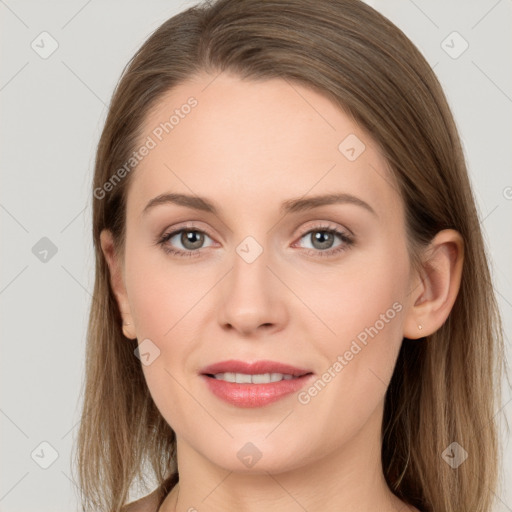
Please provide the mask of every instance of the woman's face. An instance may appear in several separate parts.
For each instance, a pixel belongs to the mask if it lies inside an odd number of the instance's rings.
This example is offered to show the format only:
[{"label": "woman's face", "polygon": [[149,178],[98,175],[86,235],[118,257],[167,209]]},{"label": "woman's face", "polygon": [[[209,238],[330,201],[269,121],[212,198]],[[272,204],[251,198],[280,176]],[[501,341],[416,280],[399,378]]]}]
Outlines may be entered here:
[{"label": "woman's face", "polygon": [[[231,74],[203,75],[170,91],[146,119],[139,152],[140,162],[133,174],[127,198],[127,223],[123,273],[127,302],[123,305],[139,343],[145,378],[157,407],[177,434],[178,450],[188,447],[216,465],[235,471],[254,470],[279,471],[295,468],[348,447],[357,438],[379,441],[384,397],[402,340],[404,319],[410,305],[411,269],[407,250],[403,206],[392,175],[372,139],[323,95],[284,80],[244,81]],[[295,367],[297,371],[272,365],[242,366],[263,361]],[[178,194],[189,197],[172,202],[166,194]],[[336,203],[313,198],[339,195]],[[221,364],[232,360],[243,362],[240,367]]]}]

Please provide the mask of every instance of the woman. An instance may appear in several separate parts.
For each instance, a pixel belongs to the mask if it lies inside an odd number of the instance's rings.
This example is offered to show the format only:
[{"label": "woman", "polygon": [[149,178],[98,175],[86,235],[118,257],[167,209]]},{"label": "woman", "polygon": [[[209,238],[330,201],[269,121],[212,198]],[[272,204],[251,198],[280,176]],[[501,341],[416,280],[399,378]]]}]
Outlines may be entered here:
[{"label": "woman", "polygon": [[[497,481],[498,444],[493,415],[500,398],[502,334],[479,223],[457,131],[442,89],[425,59],[398,28],[366,4],[351,0],[222,0],[188,9],[165,22],[143,45],[126,68],[114,94],[98,148],[93,188],[93,227],[96,252],[96,281],[89,325],[84,403],[77,455],[84,508],[115,511],[320,510],[369,511],[489,511]],[[130,487],[149,465],[159,486],[151,495],[127,506]]]}]

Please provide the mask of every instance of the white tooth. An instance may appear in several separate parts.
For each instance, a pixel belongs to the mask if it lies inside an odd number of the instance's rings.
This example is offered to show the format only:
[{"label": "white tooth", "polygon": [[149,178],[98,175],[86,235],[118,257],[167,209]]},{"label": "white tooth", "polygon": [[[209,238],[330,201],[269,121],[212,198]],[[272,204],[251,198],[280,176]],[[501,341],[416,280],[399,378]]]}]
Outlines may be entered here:
[{"label": "white tooth", "polygon": [[246,384],[250,383],[257,384],[265,384],[273,382],[278,382],[282,380],[290,380],[294,378],[292,375],[286,374],[277,373],[253,374],[255,375],[239,373],[228,372],[224,373],[219,373],[214,375],[215,379],[221,380],[232,383],[237,383]]},{"label": "white tooth", "polygon": [[271,382],[270,378],[270,374],[255,374],[257,375],[252,375],[252,383],[257,384],[264,384],[269,383]]}]

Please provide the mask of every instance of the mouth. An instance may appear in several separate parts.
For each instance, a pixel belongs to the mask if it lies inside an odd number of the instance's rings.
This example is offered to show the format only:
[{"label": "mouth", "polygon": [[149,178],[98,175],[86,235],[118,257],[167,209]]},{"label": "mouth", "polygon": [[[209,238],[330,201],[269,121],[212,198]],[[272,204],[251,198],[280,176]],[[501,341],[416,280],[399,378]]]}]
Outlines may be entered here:
[{"label": "mouth", "polygon": [[[303,375],[295,376],[290,374],[276,373],[248,374],[243,373],[224,372],[226,373],[208,374],[205,376],[226,382],[241,384],[266,384],[283,381],[284,380],[291,380],[298,379],[303,376]],[[304,375],[308,375],[311,373],[306,373]]]},{"label": "mouth", "polygon": [[246,408],[261,407],[282,399],[298,391],[310,381],[314,374],[310,371],[285,364],[268,361],[259,361],[252,363],[231,360],[211,365],[203,369],[200,375],[206,383],[209,390],[218,398],[233,405]]},{"label": "mouth", "polygon": [[[308,373],[313,373],[309,370],[284,363],[266,360],[261,360],[253,362],[247,362],[239,360],[228,360],[209,365],[200,371],[201,374],[206,375],[224,380],[226,378],[231,379],[233,375],[239,375],[243,378],[247,379],[247,376],[261,376],[270,375],[279,376],[300,377]],[[231,383],[236,381],[229,380]],[[244,382],[248,382],[246,379]]]}]

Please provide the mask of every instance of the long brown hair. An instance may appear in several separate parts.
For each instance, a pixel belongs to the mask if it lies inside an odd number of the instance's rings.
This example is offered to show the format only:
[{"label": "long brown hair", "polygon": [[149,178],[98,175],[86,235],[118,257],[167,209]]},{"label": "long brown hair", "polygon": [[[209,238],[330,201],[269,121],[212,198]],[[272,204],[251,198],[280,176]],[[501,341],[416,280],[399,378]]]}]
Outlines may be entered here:
[{"label": "long brown hair", "polygon": [[[404,340],[386,397],[382,431],[382,463],[387,484],[398,497],[426,512],[489,512],[498,481],[499,453],[495,411],[501,400],[501,379],[504,363],[502,329],[492,284],[481,228],[455,123],[438,80],[421,53],[395,25],[365,3],[355,0],[222,0],[197,5],[169,19],[152,34],[127,65],[113,95],[97,151],[93,187],[93,232],[96,260],[95,283],[88,330],[82,416],[76,454],[84,510],[122,511],[134,481],[145,481],[145,471],[151,470],[158,484],[160,504],[177,481],[175,434],[155,407],[134,351],[137,344],[123,336],[119,311],[110,286],[108,268],[100,247],[100,232],[110,228],[121,256],[124,245],[127,191],[135,168],[106,192],[104,185],[128,160],[139,142],[141,126],[150,109],[172,88],[202,71],[215,75],[225,70],[251,80],[281,78],[314,89],[329,98],[374,138],[395,174],[405,206],[408,242],[413,260],[438,231],[449,227],[458,231],[464,239],[464,262],[460,291],[447,321],[438,331],[419,342]],[[455,470],[442,459],[442,452],[455,441],[469,454],[467,460]]]}]

